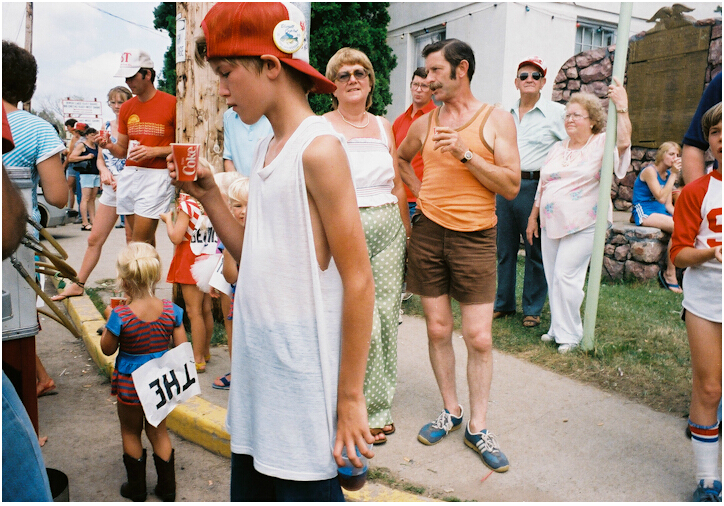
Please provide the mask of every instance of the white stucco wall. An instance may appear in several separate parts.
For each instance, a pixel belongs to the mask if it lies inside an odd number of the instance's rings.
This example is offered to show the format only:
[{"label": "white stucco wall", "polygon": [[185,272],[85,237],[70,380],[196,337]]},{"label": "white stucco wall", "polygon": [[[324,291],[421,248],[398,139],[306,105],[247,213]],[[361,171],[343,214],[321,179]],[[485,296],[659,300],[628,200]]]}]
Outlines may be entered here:
[{"label": "white stucco wall", "polygon": [[[495,2],[473,3],[433,2],[391,2],[389,9],[391,20],[388,29],[388,43],[397,57],[397,65],[391,76],[392,105],[388,106],[387,117],[392,121],[410,105],[410,99],[408,86],[415,67],[414,40],[412,34],[445,23],[446,38],[457,38],[470,44],[476,54],[476,70],[472,83],[472,91],[477,98],[485,102],[509,105],[519,97],[513,83],[519,62],[536,53],[547,62],[548,70],[547,83],[542,92],[544,97],[550,97],[555,76],[562,64],[574,54],[575,46],[576,23],[579,18],[617,24],[620,7],[619,2]],[[655,24],[646,22],[660,7],[675,3],[671,2],[635,2],[629,36],[652,28]],[[713,18],[717,2],[686,2],[687,6],[696,9],[691,13],[696,19]]]}]

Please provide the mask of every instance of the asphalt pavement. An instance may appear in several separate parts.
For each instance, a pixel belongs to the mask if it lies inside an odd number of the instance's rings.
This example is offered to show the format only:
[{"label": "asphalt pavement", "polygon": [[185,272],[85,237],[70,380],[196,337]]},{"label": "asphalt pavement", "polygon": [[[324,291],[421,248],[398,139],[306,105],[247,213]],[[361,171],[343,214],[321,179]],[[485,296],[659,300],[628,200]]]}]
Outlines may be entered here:
[{"label": "asphalt pavement", "polygon": [[[474,452],[463,444],[463,430],[452,433],[436,446],[424,446],[415,439],[421,426],[437,417],[442,403],[428,359],[425,325],[421,318],[403,316],[398,339],[398,387],[393,407],[396,430],[385,445],[377,446],[370,466],[387,469],[398,485],[418,495],[400,495],[382,486],[369,484],[360,492],[347,495],[350,500],[396,501],[423,500],[428,497],[481,501],[689,501],[694,487],[694,463],[690,441],[684,436],[685,418],[658,412],[620,396],[574,381],[503,353],[494,352],[494,372],[488,412],[488,427],[497,437],[501,447],[511,461],[508,473],[491,473]],[[202,392],[190,405],[178,408],[169,418],[169,427],[184,439],[197,442],[213,452],[228,456],[228,435],[223,428],[228,392],[210,388],[213,379],[229,371],[229,356],[225,347],[214,348],[206,373],[200,376]],[[86,284],[87,288],[115,277],[115,255],[125,244],[124,230],[113,229],[99,263]],[[70,255],[69,264],[79,269],[87,236],[76,224],[50,229]],[[69,311],[85,323],[85,333],[91,335],[102,320],[83,298],[70,299]],[[454,338],[459,396],[467,413],[466,349],[461,337]],[[167,270],[174,250],[161,223],[157,235],[157,248]],[[71,402],[80,417],[86,403],[102,401],[64,396],[64,402]],[[228,460],[226,466],[208,464],[210,474],[223,473],[228,484]],[[157,289],[157,296],[171,299],[171,286],[163,281]],[[91,341],[85,343],[86,354],[104,368]],[[41,398],[41,436],[50,415]],[[59,352],[39,346],[40,356]],[[60,398],[65,394],[61,383],[58,395],[48,399]],[[218,483],[218,477],[209,476],[208,483]],[[228,500],[223,498],[192,499],[187,500]]]}]

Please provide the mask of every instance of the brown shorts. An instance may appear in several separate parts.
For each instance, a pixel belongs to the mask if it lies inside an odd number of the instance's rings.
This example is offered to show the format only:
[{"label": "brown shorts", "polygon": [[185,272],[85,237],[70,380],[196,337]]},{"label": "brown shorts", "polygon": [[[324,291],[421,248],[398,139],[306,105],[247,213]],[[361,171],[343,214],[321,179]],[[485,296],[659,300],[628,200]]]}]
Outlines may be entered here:
[{"label": "brown shorts", "polygon": [[446,229],[422,215],[412,229],[412,234],[408,246],[408,261],[407,290],[420,296],[435,297],[447,294],[461,303],[468,304],[493,303],[495,298],[497,269],[496,248],[497,227],[475,232],[459,232]]}]

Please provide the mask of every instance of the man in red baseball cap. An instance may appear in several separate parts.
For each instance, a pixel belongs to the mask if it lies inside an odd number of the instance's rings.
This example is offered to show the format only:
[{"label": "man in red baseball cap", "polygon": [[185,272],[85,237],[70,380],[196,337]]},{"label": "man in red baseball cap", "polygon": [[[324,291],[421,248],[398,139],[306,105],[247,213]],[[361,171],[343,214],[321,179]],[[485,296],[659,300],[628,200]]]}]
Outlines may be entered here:
[{"label": "man in red baseball cap", "polygon": [[522,303],[523,316],[522,325],[528,329],[540,325],[540,317],[547,294],[547,285],[543,266],[540,237],[534,236],[532,242],[527,241],[526,230],[539,180],[539,172],[549,151],[555,143],[567,137],[563,122],[564,106],[541,97],[541,91],[546,83],[547,66],[539,56],[530,56],[519,63],[515,81],[515,85],[521,96],[509,110],[515,121],[517,132],[517,141],[521,164],[521,184],[519,194],[511,201],[496,196],[496,213],[498,220],[497,253],[497,287],[494,308],[494,318],[505,317],[516,313],[516,297],[515,293],[517,260],[521,235],[523,239],[525,253],[525,264]]},{"label": "man in red baseball cap", "polygon": [[[338,475],[343,446],[356,468],[364,465],[355,453],[355,446],[368,458],[373,456],[363,388],[374,306],[374,283],[344,143],[327,121],[312,112],[307,97],[308,92],[329,93],[336,86],[310,65],[303,16],[294,5],[278,3],[219,3],[213,6],[202,23],[204,35],[197,43],[197,60],[206,59],[220,77],[219,92],[245,124],[254,124],[265,114],[274,132],[258,143],[251,171],[248,212],[245,226],[234,220],[208,168],[200,167],[196,181],[173,183],[200,200],[225,247],[240,264],[233,320],[232,384],[226,425],[231,436],[231,501],[293,500],[298,501],[343,501]],[[169,156],[169,169],[173,178],[176,169]]]}]

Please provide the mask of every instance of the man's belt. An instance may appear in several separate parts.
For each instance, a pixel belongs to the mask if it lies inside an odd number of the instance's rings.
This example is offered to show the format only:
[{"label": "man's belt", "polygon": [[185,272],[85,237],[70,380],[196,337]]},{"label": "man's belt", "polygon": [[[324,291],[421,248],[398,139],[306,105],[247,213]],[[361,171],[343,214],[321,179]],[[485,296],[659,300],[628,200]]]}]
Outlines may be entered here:
[{"label": "man's belt", "polygon": [[529,172],[525,171],[521,171],[521,179],[532,180],[539,180],[540,176],[540,172],[538,171],[533,171]]}]

